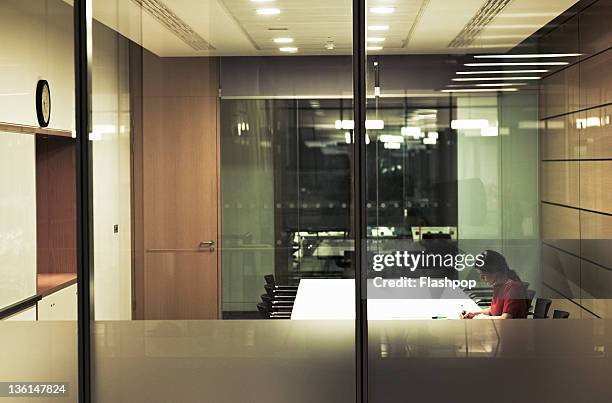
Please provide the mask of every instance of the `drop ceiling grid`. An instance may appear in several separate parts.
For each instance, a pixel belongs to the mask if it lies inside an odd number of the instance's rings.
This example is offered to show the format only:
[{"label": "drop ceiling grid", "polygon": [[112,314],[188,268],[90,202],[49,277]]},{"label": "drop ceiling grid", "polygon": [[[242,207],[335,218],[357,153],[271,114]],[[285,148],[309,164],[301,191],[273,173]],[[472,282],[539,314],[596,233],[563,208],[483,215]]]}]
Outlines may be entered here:
[{"label": "drop ceiling grid", "polygon": [[[329,39],[333,40],[337,50],[350,50],[352,43],[352,17],[351,2],[344,0],[315,0],[311,1],[301,0],[284,0],[267,3],[255,3],[245,0],[223,0],[227,8],[263,51],[279,48],[273,41],[274,37],[287,36],[293,37],[295,41],[293,45],[297,47],[302,51],[312,51],[323,52],[325,43]],[[389,25],[389,31],[369,32],[370,36],[382,37],[386,38],[382,45],[400,48],[401,42],[409,31],[417,15],[423,0],[407,0],[393,3],[396,11],[392,14],[378,15],[369,13],[368,20],[369,25]],[[280,9],[281,13],[276,16],[261,16],[256,14],[256,8],[274,7]],[[267,28],[287,28],[286,31],[271,30]],[[390,5],[387,0],[381,4]]]}]

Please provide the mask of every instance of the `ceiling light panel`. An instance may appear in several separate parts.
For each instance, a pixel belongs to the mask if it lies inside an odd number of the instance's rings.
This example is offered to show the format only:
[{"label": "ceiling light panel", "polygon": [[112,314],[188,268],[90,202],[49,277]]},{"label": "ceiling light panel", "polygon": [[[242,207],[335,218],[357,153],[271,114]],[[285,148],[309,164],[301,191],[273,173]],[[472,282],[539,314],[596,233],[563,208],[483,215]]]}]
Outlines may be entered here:
[{"label": "ceiling light panel", "polygon": [[294,41],[294,39],[289,37],[278,37],[280,38],[275,38],[274,41],[275,43],[284,44],[293,43]]},{"label": "ceiling light panel", "polygon": [[489,63],[485,62],[481,63],[466,63],[463,65],[470,67],[485,67],[506,66],[510,66],[514,67],[521,66],[559,66],[568,65],[570,62],[556,61],[550,61],[548,62],[495,62]]},{"label": "ceiling light panel", "polygon": [[262,9],[257,9],[256,11],[258,15],[266,16],[271,15],[276,15],[280,14],[280,9],[276,8],[260,8]]},{"label": "ceiling light panel", "polygon": [[371,25],[373,26],[368,26],[368,30],[371,31],[387,31],[389,30],[389,26],[387,25]]},{"label": "ceiling light panel", "polygon": [[514,74],[519,73],[526,74],[535,73],[545,73],[550,70],[538,69],[529,69],[527,70],[499,70],[477,71],[457,71],[456,74],[463,75],[468,75],[489,74]]},{"label": "ceiling light panel", "polygon": [[510,76],[506,77],[481,77],[459,78],[453,78],[452,81],[486,81],[507,80],[538,80],[541,78],[539,77],[531,76],[517,77]]},{"label": "ceiling light panel", "polygon": [[378,6],[376,7],[372,7],[370,8],[370,12],[373,14],[391,14],[395,12],[395,8],[394,7],[382,6]]},{"label": "ceiling light panel", "polygon": [[555,58],[576,57],[582,55],[579,53],[557,53],[555,54],[507,54],[485,55],[475,55],[474,58],[488,58],[507,59],[511,59],[534,58]]}]

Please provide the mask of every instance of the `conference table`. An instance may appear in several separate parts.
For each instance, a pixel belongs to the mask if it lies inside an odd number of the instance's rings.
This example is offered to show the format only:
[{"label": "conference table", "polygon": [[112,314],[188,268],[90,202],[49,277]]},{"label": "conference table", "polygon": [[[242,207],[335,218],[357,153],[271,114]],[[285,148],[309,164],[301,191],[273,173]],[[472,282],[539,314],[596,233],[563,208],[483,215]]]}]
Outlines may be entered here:
[{"label": "conference table", "polygon": [[[459,288],[445,288],[443,289],[428,289],[402,290],[402,298],[390,298],[368,292],[369,296],[376,295],[376,298],[368,298],[368,320],[412,320],[435,319],[458,319],[461,311],[477,311],[482,309]],[[291,316],[291,320],[355,320],[355,284],[353,279],[301,279],[299,285]],[[372,291],[372,280],[368,280],[368,289]]]}]

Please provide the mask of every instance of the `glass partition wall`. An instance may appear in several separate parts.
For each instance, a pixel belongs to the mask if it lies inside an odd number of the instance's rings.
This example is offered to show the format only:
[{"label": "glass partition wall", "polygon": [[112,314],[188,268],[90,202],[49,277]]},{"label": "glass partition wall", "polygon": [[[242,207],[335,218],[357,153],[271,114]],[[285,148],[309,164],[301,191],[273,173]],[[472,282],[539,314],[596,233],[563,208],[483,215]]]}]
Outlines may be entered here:
[{"label": "glass partition wall", "polygon": [[[610,243],[601,239],[608,217],[600,190],[608,156],[597,139],[610,129],[601,101],[609,102],[609,89],[597,88],[588,69],[607,64],[609,43],[599,46],[602,37],[586,27],[598,24],[597,14],[610,9],[609,3],[580,4],[572,1],[530,2],[526,1],[422,2],[368,0],[366,5],[367,81],[367,261],[361,269],[367,271],[368,370],[368,399],[377,403],[403,401],[408,392],[415,401],[576,401],[593,398],[592,387],[609,394],[600,370],[605,361],[610,329],[608,323],[597,318],[607,318],[610,274],[602,248]],[[404,108],[396,116],[388,109],[392,103]],[[561,386],[562,378],[572,384],[571,390]],[[551,320],[568,316],[576,322]],[[516,390],[501,384],[521,384]]]},{"label": "glass partition wall", "polygon": [[[94,321],[92,332],[93,401],[186,401],[354,402],[355,394],[353,279],[352,259],[343,250],[352,247],[351,210],[352,150],[335,121],[352,119],[351,1],[305,5],[292,2],[213,1],[209,2],[167,1],[93,1],[92,138]],[[347,308],[339,315],[321,319],[311,314],[313,307],[327,304],[318,298],[318,280],[334,278],[343,285],[337,300]]]},{"label": "glass partition wall", "polygon": [[[611,269],[609,219],[612,209],[607,193],[610,152],[610,32],[604,20],[612,8],[606,0],[420,1],[390,0],[303,2],[279,0],[79,0],[75,1],[3,2],[0,29],[8,40],[0,59],[0,197],[0,331],[4,364],[0,372],[0,398],[11,383],[40,382],[68,385],[58,401],[135,402],[290,402],[509,401],[609,401]],[[49,119],[44,85],[49,85],[53,109]]]}]

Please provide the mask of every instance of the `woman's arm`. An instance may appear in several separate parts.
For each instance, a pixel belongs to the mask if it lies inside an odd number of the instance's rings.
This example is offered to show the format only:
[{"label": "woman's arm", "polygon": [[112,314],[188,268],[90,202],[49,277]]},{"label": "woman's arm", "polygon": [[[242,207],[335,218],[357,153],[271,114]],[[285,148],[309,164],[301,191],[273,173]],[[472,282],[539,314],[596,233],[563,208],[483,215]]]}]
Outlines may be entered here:
[{"label": "woman's arm", "polygon": [[502,315],[496,316],[492,316],[490,315],[485,318],[487,319],[512,319],[512,318],[511,314],[507,313],[503,313]]},{"label": "woman's arm", "polygon": [[482,315],[486,316],[490,316],[490,308],[487,308],[480,311],[474,312],[467,312],[463,314],[460,315],[460,318],[463,319],[472,319],[477,316]]}]

